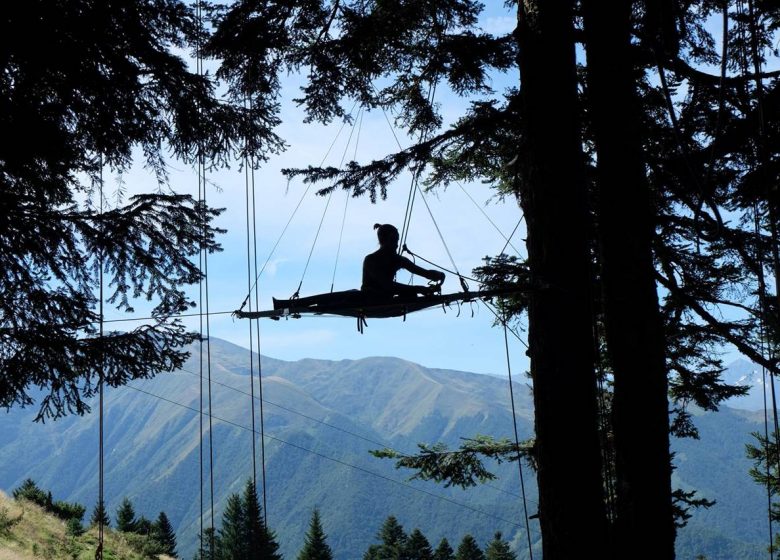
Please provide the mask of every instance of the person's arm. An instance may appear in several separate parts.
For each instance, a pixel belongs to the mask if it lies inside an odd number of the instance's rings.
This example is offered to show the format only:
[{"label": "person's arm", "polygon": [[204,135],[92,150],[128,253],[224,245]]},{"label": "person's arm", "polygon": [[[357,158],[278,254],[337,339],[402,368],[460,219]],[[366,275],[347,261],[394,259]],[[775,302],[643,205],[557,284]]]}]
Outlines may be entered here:
[{"label": "person's arm", "polygon": [[404,268],[412,273],[423,277],[438,283],[442,283],[445,279],[445,275],[443,272],[436,270],[423,268],[417,265],[410,260],[404,257],[401,257]]}]

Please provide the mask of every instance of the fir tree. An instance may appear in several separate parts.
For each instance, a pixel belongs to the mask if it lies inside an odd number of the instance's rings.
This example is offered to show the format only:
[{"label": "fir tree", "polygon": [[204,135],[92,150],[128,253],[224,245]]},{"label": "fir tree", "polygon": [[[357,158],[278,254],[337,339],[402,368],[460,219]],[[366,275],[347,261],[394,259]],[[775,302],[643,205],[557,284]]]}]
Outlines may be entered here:
[{"label": "fir tree", "polygon": [[459,545],[455,555],[455,560],[485,560],[485,556],[472,535],[468,534],[463,537],[463,538]]},{"label": "fir tree", "polygon": [[321,524],[319,511],[316,507],[313,511],[309,528],[305,536],[304,545],[297,557],[297,560],[333,560],[332,550],[326,541],[327,537],[324,532]]},{"label": "fir tree", "polygon": [[508,542],[502,539],[502,532],[496,532],[493,540],[489,542],[485,550],[485,560],[516,560],[516,554],[511,550]]},{"label": "fir tree", "polygon": [[408,538],[402,526],[395,517],[391,515],[384,522],[377,536],[381,543],[377,552],[377,560],[398,560],[405,559],[405,551],[406,543]]},{"label": "fir tree", "polygon": [[195,553],[193,560],[218,560],[219,558],[220,544],[219,539],[214,530],[210,527],[206,527],[203,532],[198,541],[198,549]]},{"label": "fir tree", "polygon": [[130,500],[126,497],[124,497],[116,512],[116,530],[122,532],[136,532],[138,527],[138,521],[134,509]]},{"label": "fir tree", "polygon": [[404,556],[409,560],[433,560],[433,552],[429,542],[423,533],[416,527],[409,536],[406,542]]},{"label": "fir tree", "polygon": [[248,537],[246,529],[246,519],[241,497],[237,494],[231,494],[227,499],[226,505],[222,517],[222,522],[221,527],[217,532],[219,544],[216,557],[220,560],[243,560],[248,558]]},{"label": "fir tree", "polygon": [[148,536],[152,536],[153,527],[153,523],[143,515],[136,520],[134,532],[140,535]]},{"label": "fir tree", "polygon": [[[219,249],[212,220],[219,213],[188,196],[165,193],[170,159],[192,164],[201,154],[207,165],[222,165],[244,148],[258,160],[283,147],[272,130],[279,119],[218,97],[212,79],[200,75],[180,57],[200,44],[210,31],[199,23],[194,4],[180,0],[132,0],[117,3],[43,0],[19,3],[0,20],[0,37],[37,37],[35,50],[25,41],[7,40],[0,52],[0,130],[15,141],[0,144],[0,190],[3,194],[0,225],[0,324],[4,351],[0,356],[0,407],[33,404],[30,388],[43,389],[38,419],[89,411],[87,400],[98,392],[100,380],[112,386],[179,368],[188,357],[184,348],[198,337],[174,317],[195,305],[184,289],[202,278],[192,256]],[[101,260],[106,271],[107,303],[124,313],[133,311],[133,298],[141,296],[153,301],[155,321],[129,330],[98,332],[97,269]],[[99,196],[103,166],[121,174],[134,164],[134,154],[140,154],[161,189],[125,200],[121,189]],[[115,207],[104,207],[105,200],[117,200]]]},{"label": "fir tree", "polygon": [[103,501],[98,501],[95,506],[91,515],[90,522],[90,526],[98,526],[101,522],[104,527],[110,527],[110,519],[108,515]]},{"label": "fir tree", "polygon": [[279,545],[276,541],[276,534],[268,528],[265,522],[256,487],[251,478],[246,484],[243,495],[242,506],[244,513],[244,528],[247,546],[247,558],[254,560],[282,560],[282,556],[278,552]]},{"label": "fir tree", "polygon": [[363,555],[362,560],[379,560],[380,556],[379,557],[381,546],[376,544],[371,544],[368,548]]},{"label": "fir tree", "polygon": [[433,554],[433,560],[455,560],[454,552],[447,539],[443,537]]},{"label": "fir tree", "polygon": [[78,537],[84,533],[84,528],[81,522],[78,518],[72,517],[67,520],[66,525],[66,535],[73,537]]},{"label": "fir tree", "polygon": [[165,512],[161,511],[157,519],[152,528],[152,537],[159,543],[162,553],[172,557],[177,557],[176,545],[177,545],[175,532]]}]

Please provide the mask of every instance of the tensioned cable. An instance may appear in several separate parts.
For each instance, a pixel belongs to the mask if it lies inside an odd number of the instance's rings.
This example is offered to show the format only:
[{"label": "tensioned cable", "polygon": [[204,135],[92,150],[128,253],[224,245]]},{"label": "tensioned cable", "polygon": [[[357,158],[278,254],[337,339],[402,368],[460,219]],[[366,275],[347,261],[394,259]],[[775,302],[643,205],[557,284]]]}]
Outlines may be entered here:
[{"label": "tensioned cable", "polygon": [[[506,243],[502,249],[500,254],[505,254],[507,247],[510,246],[510,241],[518,229],[520,225],[524,219],[524,213],[518,222],[506,240]],[[520,253],[513,245],[513,247],[519,256]]]},{"label": "tensioned cable", "polygon": [[[243,161],[244,165],[245,185],[246,211],[246,230],[247,238],[246,242],[247,274],[247,281],[248,293],[252,294],[252,279],[251,248],[250,183],[250,165],[248,153],[248,140],[245,144],[245,151]],[[250,319],[249,324],[249,358],[250,372],[251,414],[252,429],[254,433],[255,427],[254,384],[254,329],[253,323]],[[256,444],[254,435],[252,435],[252,478],[255,488],[257,488],[257,455]],[[244,103],[245,107],[248,107],[250,114],[252,109],[251,100],[247,97]],[[249,306],[249,311],[252,312],[252,302],[250,297]]]},{"label": "tensioned cable", "polygon": [[[291,299],[298,297],[314,251],[333,196],[334,190],[331,190],[328,194],[326,204],[323,210],[309,253],[301,278],[299,285]],[[341,168],[346,158],[346,155],[350,145],[352,137],[355,131],[355,126],[352,126],[338,167]],[[324,163],[324,159],[320,166]],[[335,276],[335,268],[334,270],[334,278]],[[329,148],[328,153],[331,152]]]},{"label": "tensioned cable", "polygon": [[507,237],[495,222],[490,217],[485,211],[483,207],[477,203],[459,181],[454,181],[455,183],[473,204],[482,214],[493,227],[506,242],[502,253],[506,251],[506,247],[511,246],[514,251],[519,255],[521,253],[511,242],[512,237],[517,230],[520,222],[516,225],[511,234]]},{"label": "tensioned cable", "polygon": [[[213,461],[214,455],[212,410],[211,370],[209,305],[208,264],[207,249],[205,243],[207,234],[206,209],[206,177],[204,156],[202,146],[199,141],[197,157],[198,193],[202,213],[202,234],[199,256],[199,264],[201,275],[199,283],[199,312],[205,312],[206,369],[207,373],[208,407],[209,459],[210,519],[209,556],[214,557],[214,539],[215,523]],[[201,480],[201,551],[203,547],[202,539],[203,535],[203,456],[202,445],[203,437],[202,412],[203,398],[203,369],[204,315],[200,314],[200,334],[199,338],[201,383],[200,398],[201,408],[200,412]],[[203,61],[199,38],[196,45],[196,71],[199,76],[204,76]],[[198,0],[196,9],[199,26],[203,25],[202,12],[202,3]],[[200,125],[200,113],[202,109],[199,104],[198,111],[198,117]]]},{"label": "tensioned cable", "polygon": [[[761,59],[759,55],[757,22],[753,1],[747,0],[750,35],[750,42],[755,80],[759,133],[759,144],[760,164],[766,166],[769,162],[767,151],[763,96],[763,80],[761,76]],[[774,270],[776,298],[780,299],[780,279],[777,275],[780,271],[780,256],[778,252],[778,235],[776,219],[776,211],[773,210],[771,201],[767,201],[767,215],[770,227],[771,241],[771,252]],[[770,382],[774,430],[775,458],[775,468],[780,469],[780,433],[774,375],[770,372]],[[769,340],[768,351],[770,357],[774,357],[776,350]],[[769,440],[767,440],[767,450],[766,461],[769,469]],[[770,556],[774,553],[773,542],[770,535]],[[771,523],[772,512],[770,504],[769,518]],[[744,4],[740,1],[740,6],[744,12]],[[762,313],[762,329],[764,319]],[[765,172],[761,174],[766,177]]]},{"label": "tensioned cable", "polygon": [[[333,292],[335,283],[335,278],[341,250],[349,202],[351,198],[351,192],[347,191],[344,206],[338,242],[336,257],[332,276],[331,289],[330,291]],[[356,161],[362,126],[364,112],[362,108],[359,110],[357,135],[353,155],[353,161]],[[349,141],[346,146],[349,147]],[[343,162],[344,158],[342,158],[342,166]]]},{"label": "tensioned cable", "polygon": [[[281,241],[307,195],[313,184],[310,182],[307,186],[294,209],[282,231],[278,237],[260,270],[256,275],[256,278],[252,288],[254,287],[275,253]],[[320,163],[320,168],[323,165],[347,123],[346,119],[334,138],[325,155]],[[348,114],[351,116],[357,103],[357,100]],[[240,308],[242,311],[247,302],[246,297]],[[248,299],[251,294],[247,294]]]},{"label": "tensioned cable", "polygon": [[[263,510],[264,522],[268,527],[267,484],[265,438],[263,396],[263,386],[261,348],[260,320],[255,318],[256,326],[255,330],[256,336],[258,363],[258,387],[260,399],[260,433],[261,455]],[[254,163],[251,168],[252,210],[253,240],[254,270],[256,274],[256,280],[254,284],[255,305],[258,310],[260,309],[260,295],[259,274],[257,274],[257,257],[258,253],[257,246],[258,241],[257,228],[257,208]]]},{"label": "tensioned cable", "polygon": [[519,476],[522,498],[529,554],[530,560],[533,560],[533,554],[528,511],[527,507],[525,486],[522,465],[522,458],[520,454],[520,445],[516,417],[516,409],[514,395],[512,377],[507,324],[505,316],[502,321],[503,327],[508,378],[509,382],[510,395],[514,435],[516,445]]},{"label": "tensioned cable", "polygon": [[[264,437],[280,443],[314,455],[324,459],[384,480],[392,483],[452,504],[517,527],[523,527],[519,524],[458,501],[426,490],[375,472],[368,469],[318,452],[269,434],[265,434]],[[197,409],[162,396],[131,385],[125,386],[136,391],[197,413],[201,413]],[[251,431],[251,428],[226,419],[214,416],[216,420],[243,430]]]},{"label": "tensioned cable", "polygon": [[99,327],[100,349],[99,396],[99,488],[98,507],[100,508],[98,518],[98,543],[95,554],[95,560],[103,560],[105,503],[104,498],[104,369],[105,365],[104,346],[104,322],[103,318],[104,312],[104,278],[103,274],[104,256],[104,244],[103,240],[105,229],[103,221],[103,160],[101,152],[99,159],[100,166],[99,189],[99,205],[101,240],[98,258],[99,276]]}]

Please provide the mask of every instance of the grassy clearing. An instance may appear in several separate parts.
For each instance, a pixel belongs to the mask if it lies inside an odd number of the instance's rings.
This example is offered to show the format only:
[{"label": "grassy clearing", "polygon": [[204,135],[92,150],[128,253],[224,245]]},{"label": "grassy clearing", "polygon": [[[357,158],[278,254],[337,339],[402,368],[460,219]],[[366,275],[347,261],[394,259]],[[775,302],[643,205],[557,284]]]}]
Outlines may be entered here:
[{"label": "grassy clearing", "polygon": [[[18,502],[0,491],[0,560],[32,560],[36,559],[55,560],[94,560],[98,542],[97,528],[90,528],[82,535],[76,537],[68,536],[65,522],[46,512],[40,506],[24,501]],[[142,560],[146,558],[131,547],[125,535],[106,529],[104,533],[104,551],[103,555],[105,560]],[[159,560],[169,558],[160,555]]]}]

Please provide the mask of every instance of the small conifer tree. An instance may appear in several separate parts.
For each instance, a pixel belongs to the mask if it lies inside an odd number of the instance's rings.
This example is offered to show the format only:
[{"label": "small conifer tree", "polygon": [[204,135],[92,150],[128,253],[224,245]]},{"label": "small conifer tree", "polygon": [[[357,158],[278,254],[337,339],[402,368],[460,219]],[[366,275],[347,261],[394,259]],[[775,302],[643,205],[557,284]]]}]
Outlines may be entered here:
[{"label": "small conifer tree", "polygon": [[454,552],[452,548],[446,538],[442,538],[433,555],[433,560],[454,560]]},{"label": "small conifer tree", "polygon": [[131,502],[126,496],[116,511],[116,529],[121,532],[136,532],[138,527],[138,521],[136,518],[135,512]]},{"label": "small conifer tree", "polygon": [[221,558],[220,553],[220,544],[219,539],[215,532],[211,527],[206,527],[200,536],[199,541],[199,547],[194,556],[193,555],[193,560],[214,560]]},{"label": "small conifer tree", "polygon": [[395,517],[391,515],[385,521],[379,532],[378,537],[382,542],[379,552],[379,558],[385,558],[389,559],[402,558],[405,551],[406,542],[408,538],[402,526]]},{"label": "small conifer tree", "polygon": [[153,523],[148,519],[144,516],[142,516],[136,520],[134,532],[140,535],[148,536],[152,536],[153,527]]},{"label": "small conifer tree", "polygon": [[265,522],[255,483],[251,479],[247,481],[243,495],[242,503],[245,519],[245,530],[248,553],[246,557],[251,560],[282,560],[282,556],[278,551],[279,545],[276,540],[276,534],[269,529]]},{"label": "small conifer tree", "polygon": [[416,527],[409,536],[406,542],[405,551],[405,557],[409,560],[433,560],[433,552],[429,542],[423,533]]},{"label": "small conifer tree", "polygon": [[167,516],[164,512],[160,512],[158,517],[152,528],[152,537],[159,543],[162,553],[172,557],[177,557],[176,545],[177,545],[175,532]]},{"label": "small conifer tree", "polygon": [[78,537],[84,533],[84,529],[81,522],[78,518],[72,517],[67,520],[66,525],[66,535],[73,537]]},{"label": "small conifer tree", "polygon": [[110,526],[110,519],[105,508],[105,505],[103,501],[98,501],[95,506],[92,513],[90,521],[90,526],[95,526],[99,525],[102,520],[102,524],[105,528]]},{"label": "small conifer tree", "polygon": [[455,556],[455,560],[485,560],[485,556],[476,541],[472,535],[466,534],[459,545]]},{"label": "small conifer tree", "polygon": [[309,528],[305,536],[304,546],[298,555],[297,560],[333,560],[332,550],[326,541],[326,536],[323,530],[318,509],[313,510]]},{"label": "small conifer tree", "polygon": [[216,557],[221,560],[245,560],[248,556],[248,542],[246,528],[246,522],[241,499],[238,494],[232,494],[228,497],[222,519],[222,527],[218,530],[219,546],[219,552]]},{"label": "small conifer tree", "polygon": [[508,541],[503,540],[501,532],[496,532],[493,540],[489,542],[485,550],[485,556],[486,560],[516,560],[516,555],[510,548]]}]

